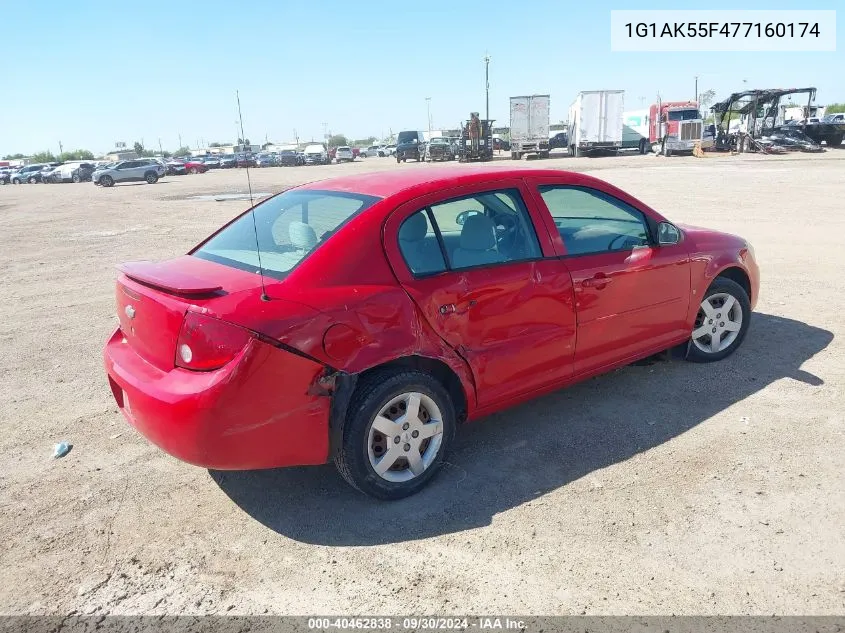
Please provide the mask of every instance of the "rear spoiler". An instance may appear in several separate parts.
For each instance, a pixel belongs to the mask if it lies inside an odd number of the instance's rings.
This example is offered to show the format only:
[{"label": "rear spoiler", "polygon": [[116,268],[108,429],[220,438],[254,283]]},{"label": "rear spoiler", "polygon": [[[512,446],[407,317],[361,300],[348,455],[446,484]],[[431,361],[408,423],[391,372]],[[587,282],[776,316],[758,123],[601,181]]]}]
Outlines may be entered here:
[{"label": "rear spoiler", "polygon": [[222,286],[214,284],[206,280],[175,270],[172,262],[165,262],[159,263],[147,261],[123,263],[117,267],[119,271],[137,282],[178,295],[203,295],[213,293],[222,290]]}]

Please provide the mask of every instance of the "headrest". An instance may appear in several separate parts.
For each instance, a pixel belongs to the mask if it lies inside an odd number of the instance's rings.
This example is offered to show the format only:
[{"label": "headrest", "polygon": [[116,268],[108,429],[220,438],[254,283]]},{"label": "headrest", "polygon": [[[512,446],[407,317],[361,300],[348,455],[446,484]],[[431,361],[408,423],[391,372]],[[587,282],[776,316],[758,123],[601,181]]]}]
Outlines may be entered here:
[{"label": "headrest", "polygon": [[317,238],[315,230],[308,224],[298,221],[292,221],[289,226],[289,235],[291,244],[298,249],[308,251],[312,249],[317,243]]},{"label": "headrest", "polygon": [[405,241],[418,241],[424,239],[428,231],[427,215],[423,212],[417,212],[406,220],[402,225],[399,232],[399,239]]},{"label": "headrest", "polygon": [[460,248],[468,250],[485,251],[493,249],[497,246],[495,227],[494,223],[488,216],[480,214],[468,216],[463,225],[460,240]]}]

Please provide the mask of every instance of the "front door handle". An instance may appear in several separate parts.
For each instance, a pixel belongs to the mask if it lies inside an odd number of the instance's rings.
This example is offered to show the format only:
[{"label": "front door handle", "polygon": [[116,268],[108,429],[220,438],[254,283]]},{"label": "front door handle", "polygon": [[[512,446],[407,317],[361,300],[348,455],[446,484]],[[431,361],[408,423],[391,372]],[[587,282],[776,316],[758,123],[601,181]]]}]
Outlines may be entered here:
[{"label": "front door handle", "polygon": [[597,273],[594,277],[586,279],[582,281],[582,286],[587,288],[591,288],[602,289],[607,285],[612,282],[612,278],[607,276],[605,273]]}]

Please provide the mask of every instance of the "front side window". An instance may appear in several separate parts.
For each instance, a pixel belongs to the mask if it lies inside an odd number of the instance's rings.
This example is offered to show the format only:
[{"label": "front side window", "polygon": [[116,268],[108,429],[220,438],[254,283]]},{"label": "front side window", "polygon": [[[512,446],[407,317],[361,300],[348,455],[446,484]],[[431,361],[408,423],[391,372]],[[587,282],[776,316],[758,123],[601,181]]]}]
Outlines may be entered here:
[{"label": "front side window", "polygon": [[[485,192],[448,200],[428,207],[409,217],[400,228],[399,245],[406,262],[415,275],[442,271],[446,267],[455,270],[540,258],[542,254],[535,230],[519,192],[511,189]],[[412,246],[408,236],[417,236],[426,243]]]},{"label": "front side window", "polygon": [[563,241],[568,255],[579,255],[628,250],[649,244],[648,230],[645,218],[641,212],[622,202],[598,191],[578,187],[551,185],[540,187],[540,191]]},{"label": "front side window", "polygon": [[254,208],[255,216],[248,212],[227,226],[191,253],[193,256],[251,272],[259,272],[259,248],[262,273],[270,277],[282,279],[299,263],[318,248],[348,220],[369,207],[379,199],[375,197],[341,192],[291,190],[264,201]]}]

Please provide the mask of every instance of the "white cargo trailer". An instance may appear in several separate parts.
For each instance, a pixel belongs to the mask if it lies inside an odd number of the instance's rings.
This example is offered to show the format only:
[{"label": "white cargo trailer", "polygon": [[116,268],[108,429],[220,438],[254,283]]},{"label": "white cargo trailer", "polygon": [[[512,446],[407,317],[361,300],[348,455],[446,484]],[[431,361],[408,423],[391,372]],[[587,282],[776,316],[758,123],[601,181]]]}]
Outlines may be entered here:
[{"label": "white cargo trailer", "polygon": [[601,91],[585,91],[579,93],[569,109],[569,133],[570,155],[577,155],[604,150],[617,151],[622,147],[623,131],[624,90],[603,90]]},{"label": "white cargo trailer", "polygon": [[510,135],[511,157],[518,160],[525,154],[534,153],[543,158],[549,157],[549,108],[550,98],[547,94],[510,97]]}]

